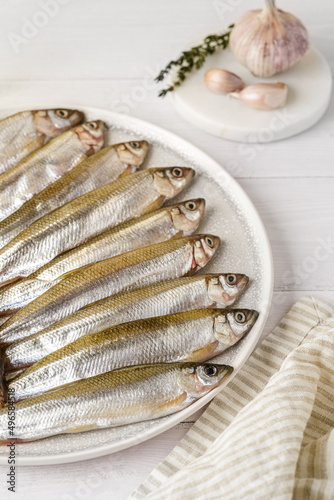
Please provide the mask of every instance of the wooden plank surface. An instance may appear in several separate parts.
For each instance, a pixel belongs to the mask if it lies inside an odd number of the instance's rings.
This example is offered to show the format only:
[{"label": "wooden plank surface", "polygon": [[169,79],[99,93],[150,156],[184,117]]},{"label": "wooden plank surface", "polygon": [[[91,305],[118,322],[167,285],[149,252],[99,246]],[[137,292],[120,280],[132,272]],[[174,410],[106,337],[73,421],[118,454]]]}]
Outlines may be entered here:
[{"label": "wooden plank surface", "polygon": [[[74,107],[83,104],[128,113],[166,128],[195,144],[215,159],[237,179],[253,201],[263,219],[272,244],[275,266],[275,293],[264,335],[268,334],[297,299],[308,294],[334,299],[334,117],[334,98],[323,119],[305,134],[267,145],[247,145],[223,141],[195,129],[178,116],[167,99],[158,101],[156,87],[152,80],[162,66],[179,53],[188,40],[209,29],[224,28],[249,8],[259,8],[261,0],[192,0],[157,2],[152,0],[112,2],[108,0],[57,0],[5,1],[0,2],[0,59],[2,63],[0,79],[0,107],[39,107],[71,103]],[[172,449],[197,418],[197,413],[192,419],[145,443],[110,456],[75,464],[43,467],[22,467],[18,470],[16,499],[72,500],[76,499],[123,500]],[[312,43],[325,55],[333,70],[334,64],[333,3],[328,0],[320,2],[296,0],[292,4],[287,0],[279,1],[280,8],[293,11],[309,27]],[[0,499],[12,498],[6,487],[7,467],[0,467]]]}]

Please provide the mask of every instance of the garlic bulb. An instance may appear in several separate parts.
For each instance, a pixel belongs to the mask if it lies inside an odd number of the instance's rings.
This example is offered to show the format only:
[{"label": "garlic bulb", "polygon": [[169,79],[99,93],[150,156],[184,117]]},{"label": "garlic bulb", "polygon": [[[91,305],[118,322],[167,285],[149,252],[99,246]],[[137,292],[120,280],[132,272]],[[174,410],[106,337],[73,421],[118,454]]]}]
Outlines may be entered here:
[{"label": "garlic bulb", "polygon": [[218,93],[226,94],[231,92],[238,91],[243,89],[245,85],[242,79],[233,73],[226,70],[220,69],[210,69],[205,74],[205,82],[208,88],[212,91]]},{"label": "garlic bulb", "polygon": [[236,58],[256,76],[263,77],[269,77],[275,74],[286,70],[293,66],[305,56],[309,46],[307,30],[301,22],[293,15],[276,8],[275,4],[275,0],[265,0],[265,6],[263,10],[256,10],[247,12],[236,22],[234,27],[230,36],[230,47]]},{"label": "garlic bulb", "polygon": [[253,108],[264,110],[272,110],[280,108],[284,106],[286,102],[288,89],[287,85],[281,82],[274,83],[262,83],[251,85],[238,92],[229,93],[230,95],[241,100]]}]

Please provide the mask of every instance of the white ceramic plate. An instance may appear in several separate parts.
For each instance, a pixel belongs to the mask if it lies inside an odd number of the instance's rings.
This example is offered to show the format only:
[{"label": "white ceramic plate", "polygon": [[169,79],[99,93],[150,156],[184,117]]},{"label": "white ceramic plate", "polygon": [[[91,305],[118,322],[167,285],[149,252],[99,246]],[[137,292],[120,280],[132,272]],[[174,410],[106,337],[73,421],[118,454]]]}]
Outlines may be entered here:
[{"label": "white ceramic plate", "polygon": [[[311,47],[308,53],[298,64],[286,71],[269,78],[259,78],[252,75],[248,69],[240,64],[229,49],[218,51],[208,58],[201,69],[191,74],[182,85],[170,94],[171,101],[180,115],[189,122],[208,133],[230,140],[251,143],[263,143],[286,138],[297,134],[311,127],[323,116],[330,102],[332,83],[332,77],[330,68],[324,57],[315,48]],[[226,69],[240,76],[247,85],[263,82],[269,82],[282,81],[288,85],[288,97],[286,105],[281,109],[269,111],[258,110],[251,108],[244,103],[232,97],[211,92],[205,85],[204,78],[206,71],[213,68],[219,68]],[[189,46],[197,45],[203,38],[190,42]],[[210,32],[219,32],[219,28]]]},{"label": "white ceramic plate", "polygon": [[[222,245],[212,262],[206,267],[205,272],[239,272],[247,274],[251,281],[249,287],[239,301],[237,306],[257,309],[261,314],[252,331],[237,344],[215,360],[234,366],[234,371],[229,381],[243,365],[258,342],[266,320],[271,301],[273,284],[273,270],[271,250],[267,235],[259,216],[246,194],[222,167],[194,146],[171,133],[146,122],[113,112],[83,106],[77,109],[84,110],[88,119],[103,119],[109,126],[109,144],[131,139],[147,139],[152,147],[145,164],[145,168],[152,166],[185,165],[192,166],[197,172],[195,180],[188,190],[179,196],[178,200],[203,196],[207,202],[206,214],[199,232],[208,232],[219,235],[222,240]],[[186,409],[176,414],[158,419],[116,428],[69,435],[63,435],[25,444],[17,444],[17,465],[40,465],[73,462],[106,455],[140,443],[163,432],[189,417],[207,403],[224,387],[225,383]],[[3,446],[0,450],[0,464],[7,464],[8,448]],[[15,111],[11,110],[0,114],[6,116]]]}]

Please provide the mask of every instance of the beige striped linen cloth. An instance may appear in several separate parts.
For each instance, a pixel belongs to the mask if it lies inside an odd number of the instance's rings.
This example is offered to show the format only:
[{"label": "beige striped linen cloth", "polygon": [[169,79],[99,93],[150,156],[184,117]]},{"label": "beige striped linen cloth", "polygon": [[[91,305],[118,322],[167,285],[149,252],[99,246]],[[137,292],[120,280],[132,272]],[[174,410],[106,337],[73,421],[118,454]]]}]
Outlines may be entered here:
[{"label": "beige striped linen cloth", "polygon": [[217,396],[199,419],[166,459],[153,471],[145,482],[130,496],[130,500],[254,500],[285,500],[334,499],[334,305],[327,301],[308,297],[296,303],[275,329],[254,352],[242,369],[225,389]]}]

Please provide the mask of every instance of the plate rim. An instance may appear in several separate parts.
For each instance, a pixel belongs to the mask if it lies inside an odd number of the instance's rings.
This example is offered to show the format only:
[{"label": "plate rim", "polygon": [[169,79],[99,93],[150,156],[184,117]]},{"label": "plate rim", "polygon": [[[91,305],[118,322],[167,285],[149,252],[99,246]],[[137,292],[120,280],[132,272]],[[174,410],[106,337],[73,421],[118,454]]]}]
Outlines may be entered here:
[{"label": "plate rim", "polygon": [[[151,429],[146,430],[138,436],[132,436],[124,439],[119,443],[114,443],[93,447],[80,451],[75,451],[50,455],[30,455],[20,456],[19,450],[17,450],[16,462],[17,466],[32,466],[53,465],[79,462],[104,456],[135,446],[156,436],[170,429],[195,413],[213,399],[234,377],[244,365],[254,350],[262,333],[268,317],[273,295],[274,273],[273,256],[269,238],[263,222],[257,210],[248,195],[236,180],[219,163],[206,153],[190,142],[164,128],[142,119],[103,108],[62,103],[62,107],[81,109],[90,113],[107,113],[115,124],[125,119],[131,124],[146,127],[157,133],[162,133],[171,140],[176,140],[178,144],[192,150],[199,158],[208,163],[212,174],[224,175],[225,179],[229,182],[238,198],[243,198],[243,202],[247,205],[249,220],[256,224],[261,233],[265,246],[262,259],[265,265],[264,271],[266,276],[264,295],[267,299],[263,306],[262,312],[257,322],[258,334],[249,345],[245,360],[242,365],[234,369],[232,376],[218,387],[188,407],[178,412],[168,416],[168,420],[163,422]],[[19,112],[16,107],[1,109],[1,112]],[[0,465],[7,464],[7,456],[0,456]],[[40,109],[35,106],[26,109]]]}]

